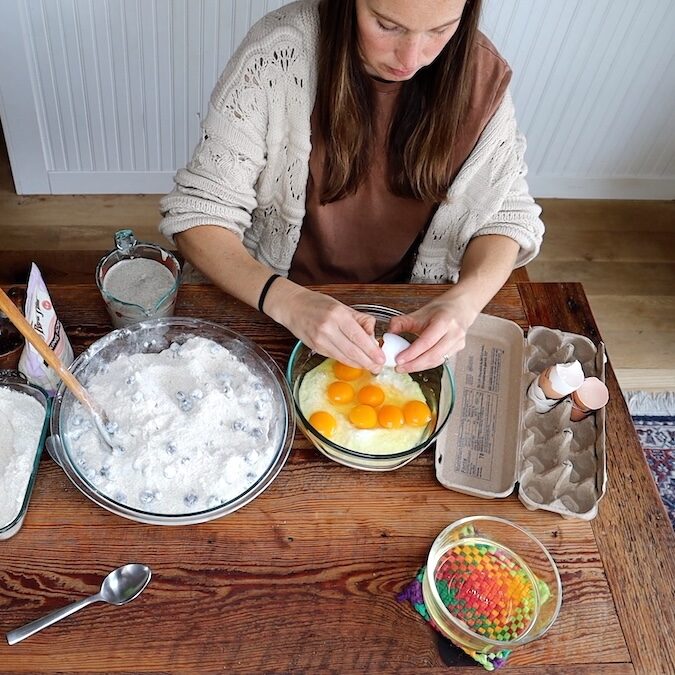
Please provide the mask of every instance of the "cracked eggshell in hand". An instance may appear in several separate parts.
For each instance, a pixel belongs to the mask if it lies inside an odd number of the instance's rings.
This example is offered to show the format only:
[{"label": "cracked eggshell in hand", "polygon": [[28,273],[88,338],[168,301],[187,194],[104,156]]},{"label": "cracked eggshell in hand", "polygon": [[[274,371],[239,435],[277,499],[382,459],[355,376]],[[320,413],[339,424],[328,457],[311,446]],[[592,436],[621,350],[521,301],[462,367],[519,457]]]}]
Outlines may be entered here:
[{"label": "cracked eggshell in hand", "polygon": [[396,357],[403,351],[410,346],[410,342],[398,335],[393,333],[384,333],[382,337],[382,350],[386,359],[384,366],[392,368],[396,366]]}]

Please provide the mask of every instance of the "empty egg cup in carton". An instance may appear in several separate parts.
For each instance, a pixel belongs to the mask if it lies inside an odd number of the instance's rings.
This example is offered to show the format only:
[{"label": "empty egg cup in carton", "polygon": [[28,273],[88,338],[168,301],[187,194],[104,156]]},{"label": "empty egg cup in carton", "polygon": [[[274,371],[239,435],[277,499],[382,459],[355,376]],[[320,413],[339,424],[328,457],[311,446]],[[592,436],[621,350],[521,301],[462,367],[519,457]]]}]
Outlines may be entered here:
[{"label": "empty egg cup in carton", "polygon": [[481,314],[468,334],[465,349],[454,357],[453,367],[457,384],[455,412],[436,442],[436,474],[439,482],[449,489],[486,498],[507,497],[519,482],[518,497],[529,510],[542,509],[556,512],[566,518],[593,519],[597,513],[597,505],[606,488],[605,429],[605,408],[579,421],[571,422],[572,399],[564,398],[548,412],[536,412],[535,403],[526,395],[530,384],[550,365],[580,361],[585,378],[594,377],[605,383],[605,355],[603,343],[596,346],[587,337],[542,327],[531,327],[526,340],[520,327],[513,322]]}]

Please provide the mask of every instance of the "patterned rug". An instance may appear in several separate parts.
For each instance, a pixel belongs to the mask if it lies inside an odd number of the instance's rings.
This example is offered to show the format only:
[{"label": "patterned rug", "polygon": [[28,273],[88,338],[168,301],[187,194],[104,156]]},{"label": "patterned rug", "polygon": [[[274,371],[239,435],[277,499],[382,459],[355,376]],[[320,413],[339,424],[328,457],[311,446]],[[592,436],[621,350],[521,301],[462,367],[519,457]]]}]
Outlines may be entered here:
[{"label": "patterned rug", "polygon": [[660,494],[668,512],[672,526],[675,530],[675,392],[665,392],[654,394],[646,392],[627,392],[625,395],[631,415],[648,463],[652,472]]}]

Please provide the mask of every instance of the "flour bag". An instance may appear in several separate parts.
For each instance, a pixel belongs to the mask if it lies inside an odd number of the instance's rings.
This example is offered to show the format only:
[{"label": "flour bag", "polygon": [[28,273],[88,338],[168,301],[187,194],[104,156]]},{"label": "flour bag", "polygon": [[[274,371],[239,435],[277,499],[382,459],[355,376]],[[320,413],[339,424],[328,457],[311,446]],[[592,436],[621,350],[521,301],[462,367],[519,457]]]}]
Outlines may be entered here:
[{"label": "flour bag", "polygon": [[[72,348],[64,329],[53,308],[49,293],[38,268],[33,262],[28,283],[25,305],[25,316],[27,320],[67,367],[72,363],[74,356]],[[27,378],[31,382],[41,387],[51,394],[55,393],[61,378],[56,373],[43,359],[33,347],[27,341],[20,358],[18,368]]]}]

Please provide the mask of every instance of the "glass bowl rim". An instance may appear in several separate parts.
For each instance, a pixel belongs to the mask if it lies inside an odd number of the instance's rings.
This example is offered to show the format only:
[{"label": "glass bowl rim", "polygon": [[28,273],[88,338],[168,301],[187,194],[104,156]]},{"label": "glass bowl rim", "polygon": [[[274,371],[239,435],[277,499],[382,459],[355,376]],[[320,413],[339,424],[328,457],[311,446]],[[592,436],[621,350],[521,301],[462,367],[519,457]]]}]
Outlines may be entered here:
[{"label": "glass bowl rim", "polygon": [[[447,372],[450,385],[450,392],[451,400],[446,414],[442,422],[438,423],[435,430],[420,443],[407,450],[395,453],[381,454],[375,454],[363,453],[338,445],[323,435],[311,425],[302,412],[296,399],[294,389],[292,385],[292,373],[291,368],[302,348],[307,346],[299,339],[290,354],[286,370],[286,377],[291,393],[294,409],[303,427],[318,438],[319,442],[323,443],[335,451],[355,458],[376,461],[387,461],[406,458],[421,453],[434,442],[445,426],[454,408],[456,397],[456,388],[454,376],[446,361],[442,364],[442,368]],[[400,310],[379,305],[367,304],[354,304],[349,307],[368,313],[378,312],[390,317],[404,315]],[[312,354],[318,353],[312,350]]]},{"label": "glass bowl rim", "polygon": [[221,324],[198,318],[188,317],[161,317],[146,320],[113,330],[94,342],[76,358],[68,369],[75,374],[78,367],[111,343],[123,332],[167,326],[187,329],[204,327],[213,329],[239,341],[260,360],[259,364],[265,366],[281,392],[284,412],[283,429],[280,442],[269,465],[258,479],[238,496],[208,509],[178,514],[154,512],[136,508],[119,502],[98,490],[78,469],[64,445],[61,434],[61,410],[64,396],[68,393],[62,381],[54,397],[50,418],[50,437],[47,445],[49,453],[79,490],[96,504],[117,515],[148,524],[179,525],[207,522],[235,511],[244,506],[261,494],[275,479],[285,464],[291,451],[295,432],[295,420],[291,413],[292,395],[280,367],[266,350],[249,338]]},{"label": "glass bowl rim", "polygon": [[[555,622],[559,614],[562,603],[562,584],[558,568],[550,553],[538,538],[525,528],[514,522],[501,517],[485,515],[475,515],[465,517],[455,521],[444,528],[435,538],[427,557],[425,574],[429,574],[430,569],[434,575],[435,568],[432,564],[435,544],[447,532],[482,520],[516,529],[534,543],[544,554],[552,570],[555,579],[556,605],[548,623],[536,636],[530,636],[530,631],[534,626],[534,622],[523,636],[510,641],[504,641],[494,640],[474,631],[448,611],[441,599],[435,583],[428,583],[434,601],[441,610],[443,614],[456,628],[469,635],[476,641],[483,642],[491,646],[507,649],[525,644],[543,636]],[[477,537],[490,541],[500,547],[508,550],[524,568],[530,577],[536,579],[537,575],[523,559],[506,544],[492,539],[479,533]],[[539,597],[539,591],[536,583],[532,583],[536,596]]]}]

